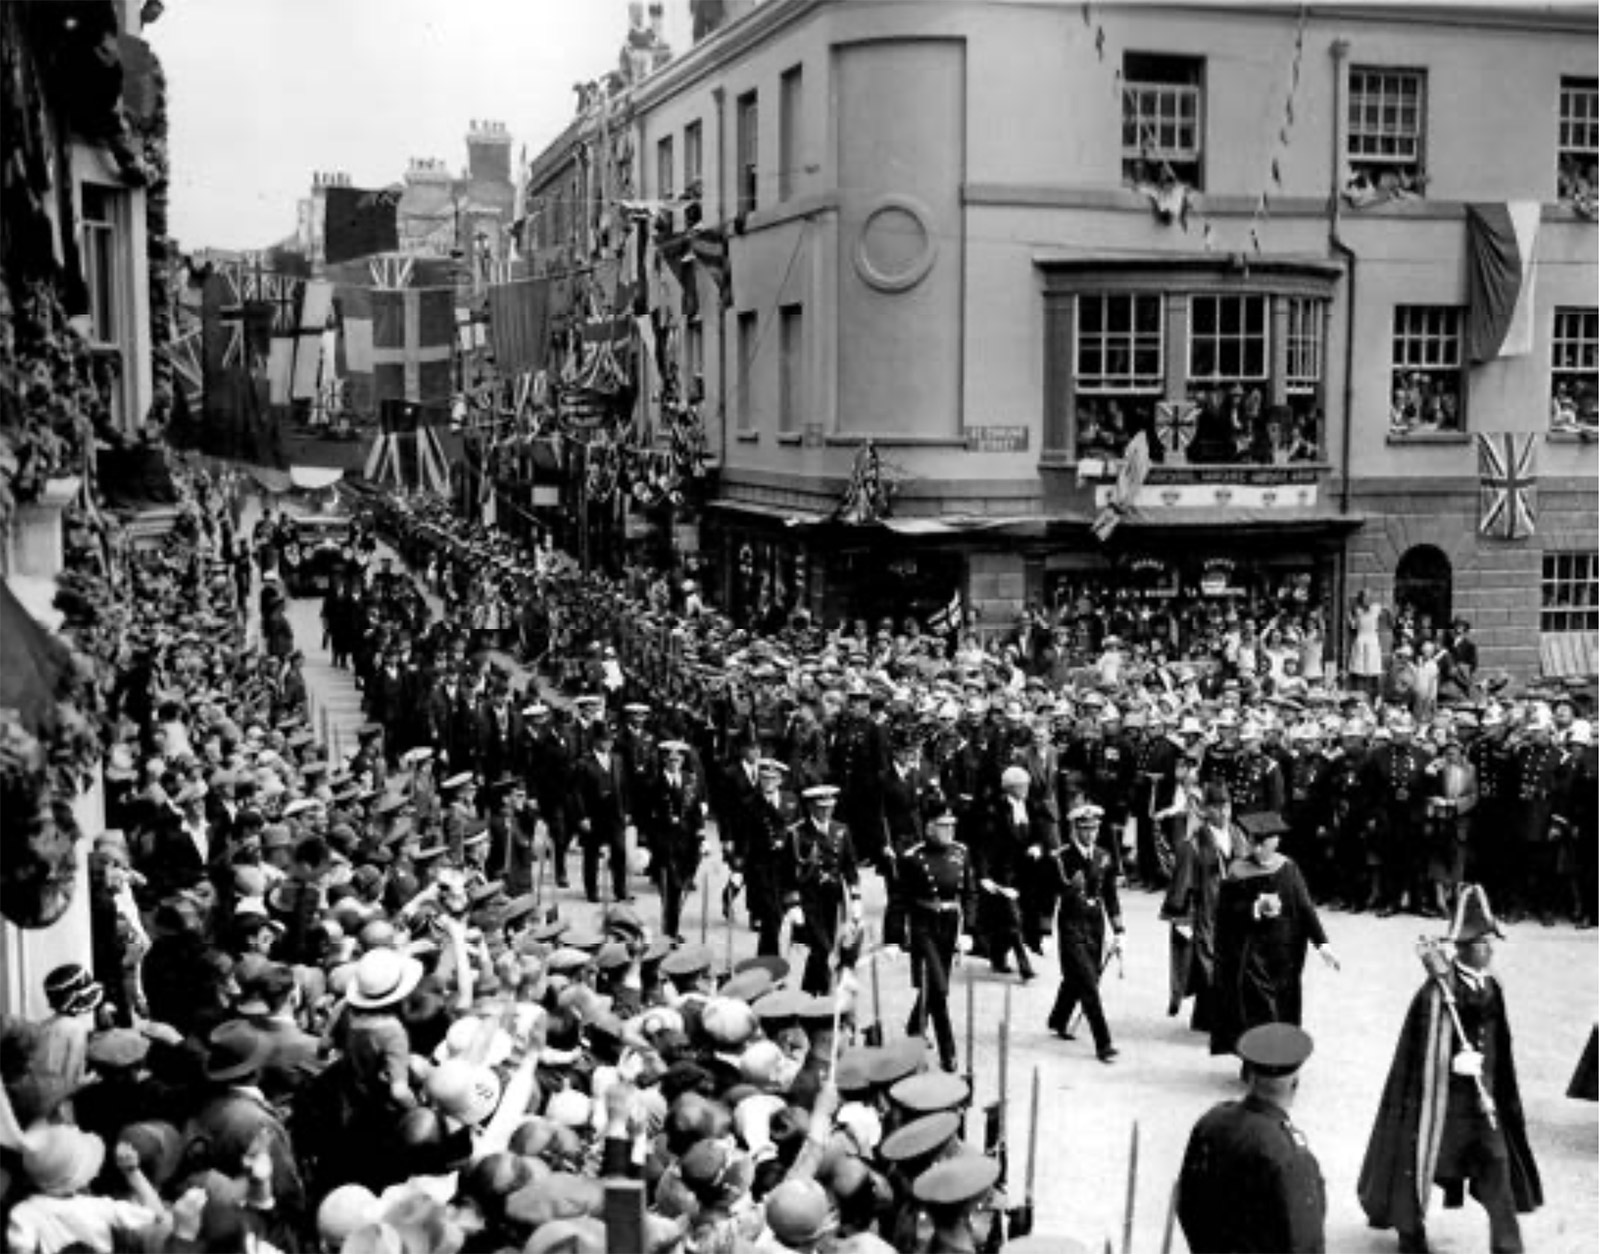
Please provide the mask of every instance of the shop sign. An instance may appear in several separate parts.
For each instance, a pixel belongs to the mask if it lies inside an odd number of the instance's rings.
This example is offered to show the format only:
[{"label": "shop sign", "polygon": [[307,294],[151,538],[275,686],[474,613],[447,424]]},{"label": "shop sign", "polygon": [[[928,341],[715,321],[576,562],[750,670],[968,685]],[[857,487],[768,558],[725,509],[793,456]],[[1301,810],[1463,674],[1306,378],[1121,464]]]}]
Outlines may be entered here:
[{"label": "shop sign", "polygon": [[1321,472],[1314,467],[1272,466],[1191,466],[1179,467],[1151,465],[1146,482],[1150,485],[1173,485],[1218,484],[1263,486],[1312,485],[1317,483]]},{"label": "shop sign", "polygon": [[1029,427],[1025,424],[1013,425],[999,425],[967,426],[962,429],[967,451],[985,453],[1004,453],[1027,452],[1029,442]]},{"label": "shop sign", "polygon": [[534,508],[547,507],[558,507],[560,503],[560,490],[559,485],[534,484],[532,491],[532,504]]},{"label": "shop sign", "polygon": [[701,547],[700,526],[698,522],[677,524],[673,526],[672,541],[674,550],[680,553],[698,553]]}]

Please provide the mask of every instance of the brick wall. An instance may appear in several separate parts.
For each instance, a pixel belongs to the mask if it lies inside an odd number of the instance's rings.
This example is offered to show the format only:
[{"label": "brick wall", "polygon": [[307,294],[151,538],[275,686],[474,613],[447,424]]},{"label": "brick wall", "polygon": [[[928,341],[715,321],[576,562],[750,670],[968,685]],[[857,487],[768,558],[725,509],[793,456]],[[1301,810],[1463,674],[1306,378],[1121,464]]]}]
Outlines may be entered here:
[{"label": "brick wall", "polygon": [[1491,541],[1477,535],[1478,501],[1475,490],[1444,489],[1436,485],[1394,492],[1363,492],[1351,503],[1369,517],[1365,526],[1351,537],[1348,554],[1348,593],[1352,596],[1364,588],[1375,601],[1393,606],[1395,570],[1403,554],[1417,544],[1435,545],[1449,558],[1453,571],[1452,610],[1472,622],[1483,669],[1503,668],[1522,680],[1538,675],[1542,560],[1545,550],[1596,549],[1600,520],[1593,489],[1540,486],[1535,536],[1519,542]]}]

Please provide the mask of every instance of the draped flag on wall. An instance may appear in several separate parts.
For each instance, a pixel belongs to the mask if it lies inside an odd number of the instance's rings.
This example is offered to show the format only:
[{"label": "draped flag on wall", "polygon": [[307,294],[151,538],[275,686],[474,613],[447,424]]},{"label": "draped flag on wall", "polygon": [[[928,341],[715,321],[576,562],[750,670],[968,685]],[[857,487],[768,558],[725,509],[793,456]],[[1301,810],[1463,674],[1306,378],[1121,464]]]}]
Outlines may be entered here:
[{"label": "draped flag on wall", "polygon": [[1535,533],[1537,482],[1535,460],[1538,437],[1534,434],[1496,432],[1478,434],[1480,497],[1479,534],[1486,538],[1511,541],[1529,538]]},{"label": "draped flag on wall", "polygon": [[302,296],[291,388],[291,400],[316,400],[323,369],[323,337],[332,314],[333,285],[325,280],[313,280],[306,283]]},{"label": "draped flag on wall", "polygon": [[550,306],[551,280],[524,278],[488,288],[489,333],[498,371],[503,377],[544,369],[550,329]]},{"label": "draped flag on wall", "polygon": [[448,405],[452,386],[452,358],[455,333],[455,294],[448,260],[385,255],[326,267],[332,284],[339,335],[336,371],[346,382],[346,403],[356,414],[376,414],[383,400],[409,400],[430,405]]},{"label": "draped flag on wall", "polygon": [[1533,347],[1534,252],[1540,225],[1541,205],[1535,201],[1467,206],[1467,257],[1468,273],[1467,342],[1469,362],[1478,363],[1500,358],[1528,355]]}]

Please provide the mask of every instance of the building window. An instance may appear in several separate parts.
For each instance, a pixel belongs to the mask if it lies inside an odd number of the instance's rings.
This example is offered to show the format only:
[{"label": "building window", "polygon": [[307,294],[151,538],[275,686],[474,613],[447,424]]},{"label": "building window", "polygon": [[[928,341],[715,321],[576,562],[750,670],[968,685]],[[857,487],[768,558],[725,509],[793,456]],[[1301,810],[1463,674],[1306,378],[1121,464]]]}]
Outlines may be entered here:
[{"label": "building window", "polygon": [[1600,554],[1592,551],[1545,552],[1542,562],[1540,631],[1546,633],[1591,632],[1600,630]]},{"label": "building window", "polygon": [[656,173],[657,195],[660,199],[669,200],[675,197],[675,185],[674,180],[675,168],[674,140],[670,135],[658,141],[657,148],[657,168]]},{"label": "building window", "polygon": [[803,306],[796,304],[781,307],[779,313],[780,345],[780,393],[779,432],[798,432],[804,421],[804,335]]},{"label": "building window", "polygon": [[757,174],[758,170],[758,133],[759,115],[757,93],[751,92],[739,97],[737,104],[736,160],[737,208],[739,213],[746,214],[755,210],[758,204]]},{"label": "building window", "polygon": [[780,201],[788,201],[794,194],[803,162],[802,66],[796,65],[785,72],[780,79],[780,142],[778,179]]},{"label": "building window", "polygon": [[91,336],[94,343],[101,346],[116,345],[119,340],[119,290],[116,243],[114,191],[91,184],[82,186],[83,232],[83,267],[88,290]]},{"label": "building window", "polygon": [[703,321],[697,316],[687,323],[685,340],[686,396],[691,403],[698,403],[704,399],[705,345]]},{"label": "building window", "polygon": [[1349,78],[1348,155],[1352,185],[1391,195],[1401,193],[1422,194],[1425,184],[1426,74],[1417,70],[1352,67]]},{"label": "building window", "polygon": [[738,429],[744,431],[754,430],[757,426],[754,387],[754,372],[758,341],[758,317],[753,310],[737,314],[738,390],[736,421]]},{"label": "building window", "polygon": [[1555,310],[1551,347],[1551,430],[1556,431],[1585,431],[1594,435],[1600,428],[1600,416],[1597,412],[1597,388],[1600,384],[1600,311],[1593,308],[1559,308]]},{"label": "building window", "polygon": [[1175,181],[1197,188],[1202,187],[1203,93],[1203,59],[1139,53],[1125,53],[1123,64],[1122,111],[1122,170],[1124,182],[1134,185],[1159,185]]},{"label": "building window", "polygon": [[693,199],[702,195],[703,161],[703,136],[702,125],[698,120],[687,125],[684,131],[683,174],[685,194]]},{"label": "building window", "polygon": [[1276,465],[1323,462],[1327,297],[1308,293],[1326,288],[1322,277],[1285,284],[1296,290],[1275,292],[1256,281],[1197,279],[1192,285],[1241,289],[1191,292],[1183,274],[1161,280],[1114,272],[1086,276],[1046,295],[1048,341],[1046,447],[1083,458],[1118,458],[1132,437],[1144,432],[1153,462],[1171,465]]},{"label": "building window", "polygon": [[1557,198],[1564,201],[1583,199],[1592,203],[1596,193],[1597,163],[1600,159],[1600,79],[1563,77],[1560,86],[1558,127]]},{"label": "building window", "polygon": [[1115,456],[1138,429],[1151,430],[1163,387],[1163,298],[1158,294],[1084,294],[1077,297],[1074,373],[1077,398],[1075,411],[1079,457]]},{"label": "building window", "polygon": [[1396,306],[1393,321],[1390,435],[1396,437],[1464,431],[1461,331],[1461,308],[1442,306]]}]

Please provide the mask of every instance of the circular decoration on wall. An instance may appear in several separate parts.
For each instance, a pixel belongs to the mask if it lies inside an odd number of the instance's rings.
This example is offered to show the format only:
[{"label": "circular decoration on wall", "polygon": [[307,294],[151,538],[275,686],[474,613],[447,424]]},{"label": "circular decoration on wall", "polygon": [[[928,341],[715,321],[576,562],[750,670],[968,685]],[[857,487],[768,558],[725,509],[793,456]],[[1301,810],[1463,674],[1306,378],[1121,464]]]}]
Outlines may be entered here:
[{"label": "circular decoration on wall", "polygon": [[907,291],[922,281],[931,270],[937,256],[938,244],[931,227],[931,211],[919,201],[905,195],[888,195],[877,200],[868,211],[863,221],[854,251],[854,263],[857,273],[868,286],[880,291],[894,293]]}]

